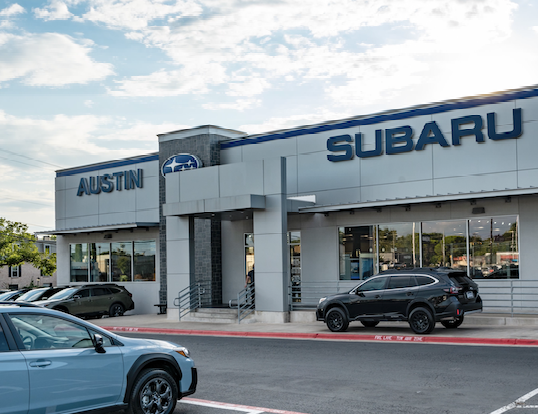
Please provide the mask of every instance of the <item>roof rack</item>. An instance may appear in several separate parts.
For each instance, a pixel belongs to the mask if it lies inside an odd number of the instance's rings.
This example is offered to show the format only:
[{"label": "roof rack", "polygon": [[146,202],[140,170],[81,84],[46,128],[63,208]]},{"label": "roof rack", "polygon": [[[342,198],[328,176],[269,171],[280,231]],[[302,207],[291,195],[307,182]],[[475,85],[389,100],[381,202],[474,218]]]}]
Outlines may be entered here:
[{"label": "roof rack", "polygon": [[27,302],[5,301],[0,301],[0,305],[13,305],[21,307],[28,307],[41,308],[43,307],[32,303]]}]

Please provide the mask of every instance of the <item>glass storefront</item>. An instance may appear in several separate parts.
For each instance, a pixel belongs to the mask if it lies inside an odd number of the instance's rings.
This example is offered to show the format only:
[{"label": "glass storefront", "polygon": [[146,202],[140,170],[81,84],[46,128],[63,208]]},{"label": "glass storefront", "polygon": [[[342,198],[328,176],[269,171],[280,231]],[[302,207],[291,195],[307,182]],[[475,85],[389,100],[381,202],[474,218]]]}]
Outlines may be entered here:
[{"label": "glass storefront", "polygon": [[81,244],[70,244],[70,278],[71,282],[88,282],[89,272],[88,244],[85,243]]},{"label": "glass storefront", "polygon": [[371,276],[375,273],[375,264],[377,263],[375,251],[375,234],[376,226],[360,226],[356,227],[339,227],[340,273],[340,280],[347,280],[364,279]]},{"label": "glass storefront", "polygon": [[420,250],[418,225],[415,223],[400,223],[396,224],[379,225],[378,229],[379,234],[378,238],[379,242],[379,259],[380,271],[392,268],[418,267],[420,263]]},{"label": "glass storefront", "polygon": [[407,223],[397,223],[339,228],[339,258],[340,280],[364,279],[381,271],[393,268],[420,267],[445,267],[467,271],[472,278],[507,279],[519,279],[519,255],[518,220],[516,215],[480,219]]},{"label": "glass storefront", "polygon": [[519,279],[519,250],[518,229],[517,216],[505,216],[491,219],[469,220],[470,249],[470,262],[471,276],[478,278],[485,278],[496,279],[501,278],[514,279]]},{"label": "glass storefront", "polygon": [[150,281],[156,281],[156,243],[153,239],[149,241],[135,241],[108,243],[86,243],[70,244],[71,259],[70,270],[70,282],[94,282],[98,283],[113,282]]},{"label": "glass storefront", "polygon": [[132,281],[132,246],[131,242],[116,242],[111,244],[111,273],[113,282],[127,282]]},{"label": "glass storefront", "polygon": [[134,281],[156,281],[155,280],[156,247],[154,241],[134,241],[134,254],[133,258],[134,272]]},{"label": "glass storefront", "polygon": [[425,267],[467,268],[467,238],[466,221],[447,221],[445,222],[422,222],[422,265]]},{"label": "glass storefront", "polygon": [[292,295],[292,300],[295,302],[301,302],[301,235],[300,231],[293,231],[288,233],[288,245],[290,256],[290,272]]},{"label": "glass storefront", "polygon": [[254,234],[250,233],[245,233],[244,237],[245,271],[245,281],[249,272],[254,271]]}]

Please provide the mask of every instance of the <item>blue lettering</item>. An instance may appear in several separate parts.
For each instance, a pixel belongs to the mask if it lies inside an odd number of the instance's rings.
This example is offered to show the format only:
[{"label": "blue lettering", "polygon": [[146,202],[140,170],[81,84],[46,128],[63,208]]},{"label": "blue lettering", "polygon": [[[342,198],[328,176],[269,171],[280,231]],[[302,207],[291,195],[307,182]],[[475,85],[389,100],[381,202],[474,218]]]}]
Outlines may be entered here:
[{"label": "blue lettering", "polygon": [[[385,130],[386,150],[386,154],[390,155],[400,153],[412,151],[414,144],[412,139],[413,133],[413,129],[409,126],[401,126],[403,127],[387,129]],[[404,145],[395,146],[395,144],[400,144],[403,143]],[[394,136],[398,134],[404,134],[399,136]]]},{"label": "blue lettering", "polygon": [[121,177],[123,177],[124,172],[116,172],[112,174],[116,179],[116,189],[117,191],[121,191],[122,189],[122,184]]},{"label": "blue lettering", "polygon": [[108,193],[113,191],[114,187],[113,182],[108,181],[113,179],[112,175],[108,174],[104,174],[101,178],[101,187],[102,191]]},{"label": "blue lettering", "polygon": [[[484,142],[484,137],[482,131],[483,125],[483,121],[480,115],[471,115],[459,118],[451,120],[452,130],[452,145],[457,146],[461,145],[460,140],[461,137],[470,135],[474,135],[477,142]],[[465,129],[461,130],[459,126],[470,123],[474,123],[474,127],[469,129]]]},{"label": "blue lettering", "polygon": [[522,134],[522,112],[521,108],[516,108],[518,109],[513,109],[513,124],[514,126],[512,130],[507,132],[499,133],[496,132],[495,113],[487,113],[487,121],[488,135],[489,139],[493,140],[497,140],[512,139],[520,137]]},{"label": "blue lettering", "polygon": [[363,151],[362,148],[362,133],[355,134],[355,147],[356,147],[355,151],[357,156],[363,158],[377,156],[382,155],[383,151],[382,144],[382,130],[375,130],[375,150]]},{"label": "blue lettering", "polygon": [[99,176],[95,177],[90,177],[90,193],[93,194],[99,194],[101,191],[101,184],[100,186],[101,181]]},{"label": "blue lettering", "polygon": [[435,121],[426,123],[421,133],[415,149],[419,151],[424,149],[425,145],[436,143],[444,147],[448,147],[449,145],[446,140]]},{"label": "blue lettering", "polygon": [[[129,189],[134,189],[135,187],[142,188],[142,171],[143,170],[139,169],[137,171],[131,170],[128,172],[129,184]],[[127,185],[126,183],[126,187],[127,189]]]},{"label": "blue lettering", "polygon": [[78,190],[77,192],[77,196],[82,196],[82,194],[85,194],[90,195],[90,192],[87,180],[86,178],[81,178],[79,184]]},{"label": "blue lettering", "polygon": [[350,135],[340,135],[342,136],[330,137],[327,141],[327,149],[332,152],[341,151],[345,151],[345,154],[339,155],[328,154],[327,158],[328,160],[334,162],[350,160],[353,158],[353,150],[352,146],[348,144],[336,145],[337,143],[342,142],[352,142],[352,139]]}]

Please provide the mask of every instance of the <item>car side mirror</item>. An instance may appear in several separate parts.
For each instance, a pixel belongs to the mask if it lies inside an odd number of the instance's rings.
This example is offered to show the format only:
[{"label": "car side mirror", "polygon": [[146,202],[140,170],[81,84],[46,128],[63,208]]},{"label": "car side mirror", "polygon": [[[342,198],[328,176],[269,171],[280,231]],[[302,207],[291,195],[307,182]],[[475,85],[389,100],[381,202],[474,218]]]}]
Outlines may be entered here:
[{"label": "car side mirror", "polygon": [[101,335],[97,334],[95,334],[94,337],[94,346],[97,353],[106,353],[106,351],[103,345],[104,343],[103,337]]},{"label": "car side mirror", "polygon": [[73,299],[79,299],[83,296],[79,295],[75,295],[74,294]]},{"label": "car side mirror", "polygon": [[358,290],[356,291],[356,295],[363,297],[365,296],[363,292]]}]

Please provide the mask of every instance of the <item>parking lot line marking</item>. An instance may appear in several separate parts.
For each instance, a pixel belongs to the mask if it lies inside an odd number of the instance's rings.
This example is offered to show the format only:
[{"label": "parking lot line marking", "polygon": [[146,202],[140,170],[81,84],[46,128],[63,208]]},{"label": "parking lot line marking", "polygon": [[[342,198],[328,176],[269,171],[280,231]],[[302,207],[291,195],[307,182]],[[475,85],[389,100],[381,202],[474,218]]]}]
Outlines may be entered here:
[{"label": "parking lot line marking", "polygon": [[489,414],[502,414],[511,410],[515,408],[533,408],[537,406],[528,406],[524,405],[525,402],[534,396],[538,394],[538,388],[534,390],[517,399],[517,400],[505,406],[498,409],[491,413]]},{"label": "parking lot line marking", "polygon": [[244,412],[250,414],[260,414],[264,413],[279,414],[305,414],[307,413],[302,413],[290,411],[274,409],[234,404],[212,401],[187,397],[178,401],[181,403],[204,406],[223,409],[228,410],[232,410]]}]

